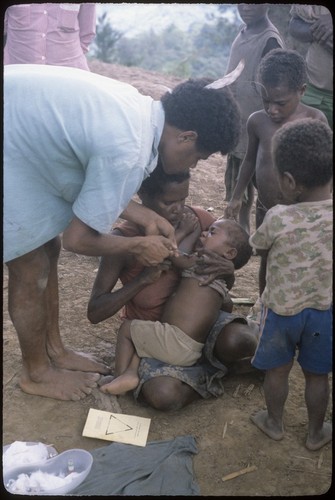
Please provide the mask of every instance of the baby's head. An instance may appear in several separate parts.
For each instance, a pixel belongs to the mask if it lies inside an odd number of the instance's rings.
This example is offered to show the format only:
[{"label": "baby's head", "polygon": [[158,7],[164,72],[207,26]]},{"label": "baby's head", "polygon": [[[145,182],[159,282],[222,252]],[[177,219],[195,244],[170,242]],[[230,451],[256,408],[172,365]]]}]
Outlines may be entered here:
[{"label": "baby's head", "polygon": [[311,189],[326,185],[332,180],[333,172],[333,136],[332,131],[326,123],[311,118],[307,118],[287,123],[284,125],[274,134],[272,142],[272,151],[274,163],[278,171],[281,179],[287,173],[291,175],[294,179],[296,184]]},{"label": "baby's head", "polygon": [[245,265],[249,260],[252,254],[252,249],[249,243],[249,235],[236,221],[229,219],[219,219],[210,226],[207,232],[203,233],[200,239],[205,249],[210,250],[227,259],[233,261],[235,269],[239,269]]}]

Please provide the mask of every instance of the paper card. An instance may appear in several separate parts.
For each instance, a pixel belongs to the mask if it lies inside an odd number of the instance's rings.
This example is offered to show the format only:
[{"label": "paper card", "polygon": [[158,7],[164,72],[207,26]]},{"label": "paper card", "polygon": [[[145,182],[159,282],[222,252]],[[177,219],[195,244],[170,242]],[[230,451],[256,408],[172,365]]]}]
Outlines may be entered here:
[{"label": "paper card", "polygon": [[135,416],[108,412],[90,408],[83,431],[83,436],[117,442],[142,446],[146,445],[151,419]]}]

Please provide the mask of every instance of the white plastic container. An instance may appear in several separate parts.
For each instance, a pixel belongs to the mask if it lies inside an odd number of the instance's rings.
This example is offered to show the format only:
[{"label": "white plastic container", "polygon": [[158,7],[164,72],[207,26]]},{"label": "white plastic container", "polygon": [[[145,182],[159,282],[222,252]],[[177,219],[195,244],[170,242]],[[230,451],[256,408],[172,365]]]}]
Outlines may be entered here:
[{"label": "white plastic container", "polygon": [[[49,459],[46,463],[38,465],[26,465],[14,468],[4,471],[3,480],[6,490],[13,494],[32,495],[65,495],[82,483],[89,473],[91,469],[93,461],[92,455],[87,451],[80,449],[70,449],[54,457]],[[42,489],[34,487],[29,492],[15,489],[16,482],[21,474],[27,475],[29,479],[31,474],[37,471],[64,478],[73,472],[78,473],[66,484],[60,487],[51,489]]]},{"label": "white plastic container", "polygon": [[[58,453],[55,448],[50,445],[46,445],[40,442],[33,442],[15,441],[13,444],[3,446],[3,473],[11,469],[26,465],[41,465],[51,458],[57,455]],[[40,458],[35,459],[36,456]]]}]

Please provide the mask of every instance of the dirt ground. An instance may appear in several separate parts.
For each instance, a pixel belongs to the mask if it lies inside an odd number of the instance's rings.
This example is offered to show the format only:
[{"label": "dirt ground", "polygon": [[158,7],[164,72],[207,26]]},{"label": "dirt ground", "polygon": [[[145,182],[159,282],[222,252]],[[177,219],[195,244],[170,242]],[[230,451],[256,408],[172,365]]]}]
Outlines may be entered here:
[{"label": "dirt ground", "polygon": [[[191,435],[196,438],[198,453],[194,458],[194,471],[202,496],[296,496],[319,495],[326,493],[331,486],[332,460],[332,444],[314,452],[308,451],[304,445],[307,428],[307,415],[304,402],[304,381],[298,365],[294,365],[290,378],[290,392],[285,412],[286,437],[280,442],[272,441],[258,430],[249,420],[249,415],[264,406],[261,378],[257,375],[226,376],[225,392],[221,397],[196,402],[179,411],[164,413],[136,404],[131,393],[117,398],[103,395],[98,389],[81,402],[65,402],[24,394],[18,386],[21,358],[17,337],[7,312],[7,271],[4,266],[3,400],[3,445],[9,444],[16,440],[39,441],[53,445],[59,453],[71,448],[95,449],[110,443],[81,436],[89,408],[94,408],[151,418],[148,441],[172,439],[177,436]],[[86,308],[98,264],[98,258],[81,256],[62,250],[59,266],[60,306],[60,327],[65,344],[78,350],[94,353],[108,362],[112,362],[115,346],[116,333],[120,322],[118,315],[98,325],[91,325],[86,317]],[[224,180],[225,158],[215,154],[209,160],[201,162],[192,175],[189,203],[212,210],[215,217],[221,216],[224,208]],[[153,84],[172,86],[179,80],[141,70],[93,62],[89,63],[93,71],[134,84],[139,90],[158,98],[162,90]],[[251,261],[241,270],[236,273],[236,282],[233,290],[234,296],[257,299],[258,257],[252,257]],[[255,471],[223,482],[223,476],[249,466],[257,466]],[[248,313],[249,307],[237,306],[236,312]],[[330,403],[327,418],[333,417]]]}]

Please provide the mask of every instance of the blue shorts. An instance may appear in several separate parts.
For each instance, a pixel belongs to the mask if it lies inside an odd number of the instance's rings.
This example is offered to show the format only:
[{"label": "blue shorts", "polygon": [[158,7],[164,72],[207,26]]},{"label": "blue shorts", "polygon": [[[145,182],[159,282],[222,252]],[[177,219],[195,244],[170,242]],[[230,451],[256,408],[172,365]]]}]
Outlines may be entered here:
[{"label": "blue shorts", "polygon": [[289,363],[295,356],[296,350],[298,350],[298,355],[297,360],[302,368],[309,372],[317,374],[326,374],[332,371],[332,308],[322,311],[310,308],[306,308],[298,314],[291,316],[282,316],[263,306],[262,311],[260,329],[261,334],[256,352],[252,360],[253,366],[261,370],[267,370],[279,367]]}]

